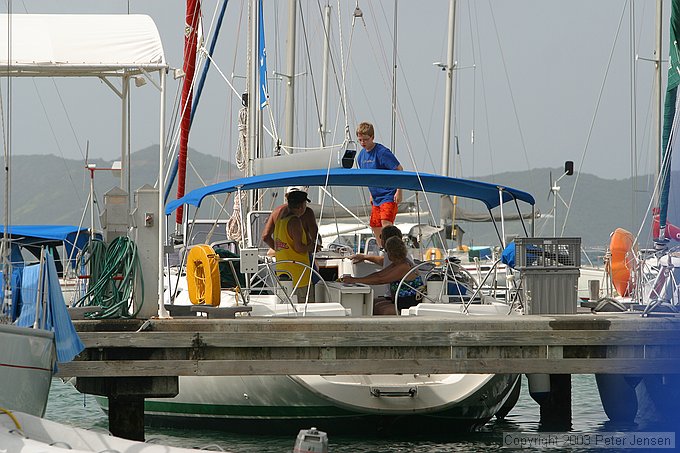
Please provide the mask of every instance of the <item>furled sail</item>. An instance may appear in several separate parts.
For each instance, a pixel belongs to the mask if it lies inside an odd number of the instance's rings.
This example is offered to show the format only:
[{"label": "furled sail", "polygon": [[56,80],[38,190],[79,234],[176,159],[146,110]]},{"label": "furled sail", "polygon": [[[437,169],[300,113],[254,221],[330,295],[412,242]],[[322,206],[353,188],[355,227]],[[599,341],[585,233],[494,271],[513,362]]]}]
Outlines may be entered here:
[{"label": "furled sail", "polygon": [[673,0],[671,7],[670,36],[668,82],[665,101],[663,133],[661,155],[663,159],[660,172],[660,187],[659,206],[655,213],[653,223],[654,240],[661,243],[670,240],[680,242],[680,228],[674,225],[680,225],[680,201],[678,197],[674,197],[672,188],[675,180],[676,189],[680,179],[680,159],[671,159],[674,149],[680,147],[680,140],[678,140],[678,122],[680,118],[678,114],[677,97],[677,89],[680,82],[680,53],[678,47],[678,38],[680,34],[680,0]]}]

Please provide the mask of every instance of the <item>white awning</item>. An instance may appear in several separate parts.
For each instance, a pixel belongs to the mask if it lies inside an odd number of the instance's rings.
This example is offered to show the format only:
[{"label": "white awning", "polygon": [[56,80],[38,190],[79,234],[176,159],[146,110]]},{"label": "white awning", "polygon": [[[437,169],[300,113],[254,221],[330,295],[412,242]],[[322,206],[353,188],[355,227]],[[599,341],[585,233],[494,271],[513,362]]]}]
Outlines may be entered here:
[{"label": "white awning", "polygon": [[[0,14],[0,76],[117,76],[138,74],[144,71],[155,71],[167,67],[161,41],[156,25],[150,17],[145,15],[116,15],[26,14]],[[8,35],[11,41],[11,52],[8,58]]]}]

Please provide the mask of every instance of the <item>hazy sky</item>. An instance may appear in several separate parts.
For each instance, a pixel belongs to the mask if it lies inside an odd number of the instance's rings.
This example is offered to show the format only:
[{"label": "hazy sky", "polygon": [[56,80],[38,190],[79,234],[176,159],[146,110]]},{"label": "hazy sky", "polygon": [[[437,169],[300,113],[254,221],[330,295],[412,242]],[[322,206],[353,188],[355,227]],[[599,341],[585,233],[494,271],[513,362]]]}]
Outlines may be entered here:
[{"label": "hazy sky", "polygon": [[[461,155],[455,174],[470,177],[509,171],[561,166],[565,160],[583,161],[583,171],[607,178],[629,177],[635,160],[638,173],[651,172],[653,64],[643,60],[636,61],[636,157],[631,157],[631,54],[652,58],[655,2],[650,0],[634,2],[635,51],[631,50],[629,2],[622,0],[558,0],[458,1],[456,45],[457,74],[455,131]],[[113,159],[120,153],[119,101],[101,81],[84,79],[24,80],[13,82],[13,142],[15,154],[53,154],[82,159],[89,139],[91,156]],[[399,119],[394,150],[406,169],[440,171],[444,84],[444,73],[432,65],[446,59],[448,0],[398,1],[398,99]],[[351,15],[357,1],[333,1],[331,41],[335,69],[331,81],[329,117],[332,143],[341,143],[346,119],[339,107],[341,79],[340,36],[342,32],[342,53],[347,63],[346,89],[349,127],[353,131],[359,121],[368,120],[376,125],[376,140],[390,146],[391,68],[394,0],[376,1],[358,0],[365,19],[352,28]],[[296,146],[318,146],[316,98],[321,97],[322,0],[300,0],[298,12],[297,74],[299,72],[296,109]],[[181,67],[184,24],[184,3],[176,0],[84,1],[13,1],[13,12],[46,13],[135,13],[151,15],[158,27],[170,67]],[[236,116],[240,103],[218,71],[212,67],[190,138],[191,148],[232,160],[236,142]],[[275,71],[286,72],[287,0],[265,0],[265,20],[272,112],[275,128],[284,136],[283,81],[273,79]],[[219,69],[240,92],[245,90],[245,0],[230,0],[214,58]],[[158,143],[156,91],[149,85],[132,89],[132,150]],[[208,34],[218,1],[203,0],[204,28]],[[177,92],[177,82],[171,79],[167,95],[169,120]],[[665,26],[663,39],[665,59],[668,38]]]}]

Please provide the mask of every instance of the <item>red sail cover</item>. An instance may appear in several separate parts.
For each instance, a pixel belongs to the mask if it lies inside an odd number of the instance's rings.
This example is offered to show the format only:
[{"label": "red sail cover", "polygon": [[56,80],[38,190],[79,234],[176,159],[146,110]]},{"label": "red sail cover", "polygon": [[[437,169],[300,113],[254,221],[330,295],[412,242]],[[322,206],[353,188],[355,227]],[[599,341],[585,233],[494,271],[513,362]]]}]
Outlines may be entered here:
[{"label": "red sail cover", "polygon": [[[184,46],[184,62],[183,66],[184,76],[181,100],[180,145],[178,165],[177,198],[184,196],[185,192],[186,166],[188,141],[191,121],[191,110],[193,94],[193,81],[194,77],[197,48],[199,19],[201,15],[200,4],[200,0],[187,0],[186,7],[185,39]],[[182,223],[183,211],[180,206],[176,214],[176,224]]]}]

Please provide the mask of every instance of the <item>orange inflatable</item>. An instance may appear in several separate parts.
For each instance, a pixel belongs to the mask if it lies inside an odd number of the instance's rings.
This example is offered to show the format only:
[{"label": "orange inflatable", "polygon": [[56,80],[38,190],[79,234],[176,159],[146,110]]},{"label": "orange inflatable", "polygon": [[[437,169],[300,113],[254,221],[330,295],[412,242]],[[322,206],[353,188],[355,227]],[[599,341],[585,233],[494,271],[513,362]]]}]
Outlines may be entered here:
[{"label": "orange inflatable", "polygon": [[633,249],[634,239],[633,235],[625,229],[617,228],[611,236],[609,249],[611,253],[611,258],[608,269],[614,287],[621,296],[626,297],[631,295],[633,288],[631,278],[631,274],[635,261],[635,253]]}]

